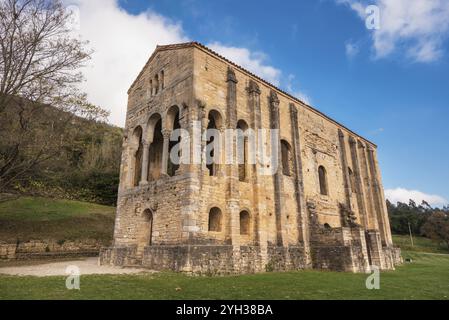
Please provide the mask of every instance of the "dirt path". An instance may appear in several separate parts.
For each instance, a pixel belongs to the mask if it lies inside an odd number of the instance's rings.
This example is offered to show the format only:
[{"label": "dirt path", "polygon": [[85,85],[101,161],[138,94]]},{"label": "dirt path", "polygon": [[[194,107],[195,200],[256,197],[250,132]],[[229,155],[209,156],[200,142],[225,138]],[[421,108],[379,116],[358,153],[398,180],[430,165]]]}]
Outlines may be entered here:
[{"label": "dirt path", "polygon": [[98,266],[98,258],[87,258],[78,260],[70,261],[55,262],[43,264],[39,264],[5,267],[0,267],[0,274],[23,276],[35,276],[39,277],[54,276],[66,276],[70,274],[70,272],[65,273],[68,267],[74,266],[79,268],[80,275],[105,274],[134,274],[143,272],[148,273],[154,273],[154,271],[140,268],[126,268],[111,266]]}]

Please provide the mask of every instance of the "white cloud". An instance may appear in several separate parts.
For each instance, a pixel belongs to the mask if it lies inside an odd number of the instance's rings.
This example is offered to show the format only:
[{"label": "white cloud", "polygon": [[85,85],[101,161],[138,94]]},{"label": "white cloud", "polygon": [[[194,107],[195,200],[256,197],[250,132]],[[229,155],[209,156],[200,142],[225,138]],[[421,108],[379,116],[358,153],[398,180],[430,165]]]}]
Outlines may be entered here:
[{"label": "white cloud", "polygon": [[351,0],[336,0],[337,3],[347,5],[353,10],[354,10],[363,20],[365,16],[365,6],[361,3],[359,1]]},{"label": "white cloud", "polygon": [[373,0],[369,1],[363,0],[335,0],[340,4],[345,4],[349,6],[364,20],[366,16],[364,9],[367,5],[374,4],[378,6],[380,10],[380,30],[373,30],[372,40],[376,58],[381,58],[386,57],[393,53],[398,51],[414,61],[419,62],[430,62],[438,60],[442,55],[442,46],[449,33],[449,1],[445,0]]},{"label": "white cloud", "polygon": [[[127,106],[127,91],[145,64],[151,54],[158,45],[178,43],[190,41],[179,22],[175,22],[151,10],[135,15],[130,14],[120,7],[117,0],[64,0],[65,5],[75,5],[79,10],[79,32],[83,40],[89,40],[89,45],[94,51],[92,59],[84,71],[87,81],[82,85],[82,89],[87,93],[90,101],[110,111],[111,115],[109,121],[115,125],[124,126]],[[268,56],[262,52],[253,52],[245,47],[225,46],[218,42],[212,42],[208,46],[213,50],[277,86],[281,83],[282,71],[268,64]],[[310,100],[300,92],[292,93],[305,100]]]},{"label": "white cloud", "polygon": [[180,43],[187,40],[180,24],[173,22],[154,12],[150,11],[136,15],[132,15],[120,8],[116,0],[74,0],[65,3],[77,5],[80,11],[80,33],[83,39],[90,42],[89,46],[95,51],[91,60],[85,71],[87,81],[82,87],[87,92],[90,101],[112,112],[109,121],[123,127],[126,113],[127,99],[127,91],[134,80],[158,44]]},{"label": "white cloud", "polygon": [[349,41],[348,41],[345,45],[346,54],[348,58],[352,59],[353,58],[359,53],[359,49],[358,45]]},{"label": "white cloud", "polygon": [[211,49],[228,59],[257,75],[276,86],[280,85],[281,70],[269,65],[266,63],[267,57],[263,52],[251,52],[249,49],[241,47],[225,46],[218,42],[214,42],[206,45]]},{"label": "white cloud", "polygon": [[385,194],[387,199],[394,204],[398,202],[408,203],[410,199],[414,200],[417,204],[421,204],[423,200],[427,202],[432,206],[437,207],[437,206],[441,207],[445,205],[449,204],[449,201],[439,195],[435,195],[427,194],[417,190],[409,190],[402,188],[397,188],[395,189],[389,189],[385,190]]},{"label": "white cloud", "polygon": [[287,78],[287,86],[286,84],[287,91],[288,93],[304,102],[305,103],[309,105],[311,105],[312,102],[310,96],[304,92],[296,89],[294,89],[293,83],[295,80],[295,75],[291,74],[289,74]]}]

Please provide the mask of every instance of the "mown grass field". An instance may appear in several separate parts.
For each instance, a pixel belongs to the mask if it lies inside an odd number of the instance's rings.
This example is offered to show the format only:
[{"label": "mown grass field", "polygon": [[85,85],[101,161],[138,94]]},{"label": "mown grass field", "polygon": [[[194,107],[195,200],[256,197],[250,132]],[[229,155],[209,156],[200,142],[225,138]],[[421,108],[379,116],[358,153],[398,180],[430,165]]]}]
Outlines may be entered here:
[{"label": "mown grass field", "polygon": [[31,240],[73,240],[96,239],[108,245],[112,239],[113,229],[115,214],[115,208],[112,207],[76,201],[50,199],[35,197],[21,197],[12,200],[0,202],[0,241],[11,243],[19,242],[25,242]]},{"label": "mown grass field", "polygon": [[[173,299],[177,300],[194,299],[363,299],[434,299],[449,300],[449,250],[427,239],[415,237],[415,244],[412,248],[408,236],[394,236],[395,243],[403,248],[403,258],[410,258],[414,262],[405,264],[394,271],[381,273],[380,290],[367,290],[365,284],[367,275],[346,273],[310,271],[219,277],[191,277],[179,274],[164,272],[154,274],[81,276],[81,291],[68,291],[65,286],[65,277],[47,277],[43,278],[31,277],[0,276],[0,299],[154,299]],[[108,240],[112,235],[114,208],[73,201],[55,200],[25,197],[16,200],[0,203],[0,240],[5,239],[51,239],[101,238]]]},{"label": "mown grass field", "polygon": [[449,300],[449,255],[440,255],[411,252],[406,252],[405,256],[413,259],[413,263],[399,267],[396,271],[381,273],[380,290],[367,290],[365,284],[367,275],[346,273],[309,271],[221,277],[192,277],[171,273],[131,275],[123,275],[81,276],[81,291],[72,291],[65,289],[65,277],[50,277],[44,278],[0,276],[0,299],[157,299],[173,299],[178,300],[193,299],[339,299],[432,299]]}]

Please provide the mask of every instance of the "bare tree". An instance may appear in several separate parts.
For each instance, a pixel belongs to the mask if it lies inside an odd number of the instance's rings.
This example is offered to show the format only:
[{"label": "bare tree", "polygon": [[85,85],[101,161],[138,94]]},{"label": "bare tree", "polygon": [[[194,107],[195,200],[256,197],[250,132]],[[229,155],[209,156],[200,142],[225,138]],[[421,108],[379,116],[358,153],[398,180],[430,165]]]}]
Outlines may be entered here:
[{"label": "bare tree", "polygon": [[[80,40],[70,29],[71,13],[66,10],[60,0],[0,0],[0,191],[17,179],[24,176],[37,164],[50,158],[56,154],[67,137],[64,128],[74,115],[95,119],[108,116],[106,112],[100,108],[89,103],[85,94],[79,90],[79,85],[84,79],[80,70],[90,58],[91,52],[85,49],[87,43]],[[49,106],[60,110],[59,119],[47,118]]]}]

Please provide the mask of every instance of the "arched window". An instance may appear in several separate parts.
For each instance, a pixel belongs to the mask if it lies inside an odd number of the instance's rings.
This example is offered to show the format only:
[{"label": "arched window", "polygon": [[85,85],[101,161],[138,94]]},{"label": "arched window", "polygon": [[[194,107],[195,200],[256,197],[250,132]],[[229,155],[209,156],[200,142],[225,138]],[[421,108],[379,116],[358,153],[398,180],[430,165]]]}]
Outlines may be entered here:
[{"label": "arched window", "polygon": [[147,128],[148,141],[152,143],[149,146],[148,172],[148,181],[154,181],[160,179],[161,170],[163,147],[162,124],[162,120],[160,114],[155,114],[150,117],[148,123]]},{"label": "arched window", "polygon": [[238,141],[237,148],[239,181],[245,182],[247,178],[248,153],[248,138],[246,134],[248,127],[247,123],[243,120],[239,120],[237,124],[238,134],[238,138],[237,136]]},{"label": "arched window", "polygon": [[161,80],[160,78],[161,84],[161,89],[164,89],[165,87],[165,75],[163,69],[161,72]]},{"label": "arched window", "polygon": [[283,174],[287,176],[291,176],[292,174],[293,161],[292,157],[291,148],[288,142],[284,140],[281,140],[281,146],[282,166]]},{"label": "arched window", "polygon": [[222,213],[220,209],[216,207],[213,207],[209,212],[209,225],[208,230],[212,232],[221,232],[222,230]]},{"label": "arched window", "polygon": [[150,80],[150,85],[149,83],[150,89],[150,96],[153,96],[153,80]]},{"label": "arched window", "polygon": [[143,147],[142,140],[142,136],[143,132],[141,127],[139,126],[134,130],[132,138],[132,149],[134,153],[132,156],[133,156],[133,163],[134,171],[132,179],[133,179],[132,184],[134,186],[138,186],[141,180],[142,168]]},{"label": "arched window", "polygon": [[241,212],[240,213],[240,234],[243,235],[249,235],[250,233],[250,216],[248,212],[247,211],[243,211]]},{"label": "arched window", "polygon": [[155,95],[158,94],[159,90],[159,76],[157,75],[155,76],[154,87],[154,93]]},{"label": "arched window", "polygon": [[352,192],[355,193],[357,192],[356,188],[355,177],[353,172],[351,168],[349,167],[348,166],[348,171],[350,183],[351,189]]},{"label": "arched window", "polygon": [[[208,139],[207,144],[208,146],[212,146],[213,148],[207,156],[210,158],[206,165],[210,176],[217,176],[219,166],[217,162],[218,162],[220,155],[219,141],[215,141],[215,137],[212,136]],[[207,129],[213,129],[217,130],[221,127],[222,123],[222,118],[219,112],[215,110],[210,110],[208,117],[209,123]],[[210,164],[210,160],[214,160]]]},{"label": "arched window", "polygon": [[328,195],[328,194],[327,175],[326,170],[323,166],[320,166],[318,169],[319,179],[320,189],[320,193],[323,195]]}]

